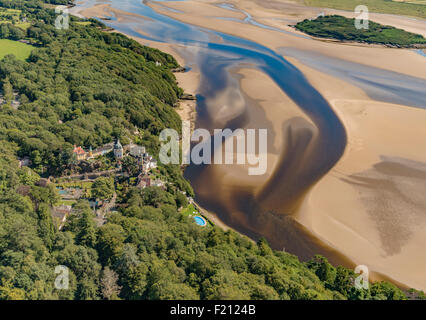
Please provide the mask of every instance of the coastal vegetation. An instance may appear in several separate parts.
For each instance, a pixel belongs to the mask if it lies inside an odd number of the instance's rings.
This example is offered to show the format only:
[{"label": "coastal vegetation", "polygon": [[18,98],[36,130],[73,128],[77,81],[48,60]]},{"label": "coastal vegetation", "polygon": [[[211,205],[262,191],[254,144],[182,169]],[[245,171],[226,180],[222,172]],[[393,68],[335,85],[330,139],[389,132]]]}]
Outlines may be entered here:
[{"label": "coastal vegetation", "polygon": [[0,24],[4,24],[9,23],[24,30],[28,28],[30,24],[27,20],[27,19],[21,10],[4,8],[0,8]]},{"label": "coastal vegetation", "polygon": [[422,0],[411,0],[407,1],[393,0],[298,0],[309,6],[338,9],[343,10],[354,11],[355,7],[359,5],[363,5],[368,6],[369,12],[388,13],[386,14],[404,15],[422,18],[422,19],[426,19],[426,3]]},{"label": "coastal vegetation", "polygon": [[330,16],[320,16],[313,20],[306,19],[296,24],[295,28],[310,35],[323,38],[328,38],[337,39],[343,41],[354,41],[358,42],[379,44],[402,47],[426,47],[426,40],[423,36],[409,32],[390,26],[385,26],[369,20],[369,24],[368,29],[357,29],[355,26],[355,19],[348,18],[337,15],[332,15]]},{"label": "coastal vegetation", "polygon": [[[259,239],[256,243],[232,231],[225,232],[216,226],[201,227],[178,209],[195,211],[182,195],[194,195],[179,166],[158,166],[158,174],[168,182],[164,188],[153,186],[138,188],[130,184],[127,177],[101,177],[90,185],[90,194],[102,200],[109,200],[117,193],[118,209],[109,213],[104,224],[98,227],[90,204],[86,199],[72,200],[73,211],[60,231],[52,217],[52,208],[60,202],[57,187],[89,187],[88,185],[59,182],[56,186],[46,178],[59,177],[74,165],[73,144],[82,145],[86,148],[101,146],[115,138],[142,143],[152,155],[158,154],[159,143],[158,136],[163,128],[179,129],[180,122],[174,108],[182,93],[171,70],[179,66],[172,56],[141,45],[120,34],[103,32],[104,25],[94,20],[83,21],[72,18],[69,30],[55,30],[54,25],[55,14],[38,0],[0,1],[3,7],[22,10],[32,23],[20,37],[38,43],[27,59],[20,60],[13,54],[7,54],[0,62],[0,79],[2,95],[7,98],[0,108],[0,299],[298,299],[407,299],[406,294],[394,285],[386,282],[373,283],[368,289],[357,289],[354,285],[355,273],[350,269],[332,266],[324,257],[314,256],[310,262],[302,262],[295,256],[289,253],[272,250],[265,240]],[[69,288],[65,290],[55,287],[55,266],[66,266],[69,271]],[[123,167],[132,175],[132,164],[123,161]],[[412,290],[410,298],[423,297]],[[16,99],[19,103],[13,108],[10,99]],[[22,159],[28,159],[26,166],[20,165]]]}]

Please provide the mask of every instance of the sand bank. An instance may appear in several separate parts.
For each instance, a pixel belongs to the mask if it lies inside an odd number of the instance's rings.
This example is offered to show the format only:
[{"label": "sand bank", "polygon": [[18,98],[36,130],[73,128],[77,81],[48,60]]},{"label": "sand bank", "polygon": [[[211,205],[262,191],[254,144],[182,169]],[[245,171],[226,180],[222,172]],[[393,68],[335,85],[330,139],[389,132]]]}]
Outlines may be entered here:
[{"label": "sand bank", "polygon": [[76,13],[82,16],[88,18],[96,17],[102,19],[108,19],[114,16],[117,20],[115,21],[120,22],[127,21],[132,18],[137,19],[149,19],[149,18],[133,13],[124,11],[114,8],[109,4],[97,4],[92,7],[86,8]]},{"label": "sand bank", "polygon": [[359,89],[340,80],[308,68],[293,60],[292,62],[305,74],[311,82],[330,102],[345,126],[348,133],[348,145],[344,155],[333,169],[309,192],[299,213],[298,220],[324,241],[344,253],[358,264],[363,264],[409,286],[426,289],[426,253],[420,249],[426,244],[426,203],[424,196],[426,189],[426,150],[425,129],[426,114],[424,110],[374,101],[370,99]]}]

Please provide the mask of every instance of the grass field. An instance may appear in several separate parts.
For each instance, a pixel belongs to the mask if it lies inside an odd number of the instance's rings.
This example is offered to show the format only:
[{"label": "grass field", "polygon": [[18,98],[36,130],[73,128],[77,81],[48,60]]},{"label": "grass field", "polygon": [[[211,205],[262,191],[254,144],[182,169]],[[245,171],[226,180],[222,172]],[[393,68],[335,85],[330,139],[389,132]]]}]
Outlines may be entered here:
[{"label": "grass field", "polygon": [[426,0],[411,0],[407,1],[387,0],[298,0],[308,6],[339,9],[353,11],[357,5],[366,5],[370,12],[375,12],[411,16],[426,19]]},{"label": "grass field", "polygon": [[8,40],[4,39],[0,39],[0,61],[6,55],[10,54],[14,54],[17,59],[20,60],[24,60],[28,58],[29,57],[31,52],[34,48],[33,46],[29,45],[16,41]]},{"label": "grass field", "polygon": [[189,204],[186,208],[181,211],[181,213],[185,216],[193,216],[200,215],[200,213],[195,208],[192,204]]},{"label": "grass field", "polygon": [[91,22],[89,21],[79,21],[77,22],[76,23],[76,24],[86,26],[91,24]]},{"label": "grass field", "polygon": [[67,205],[71,205],[71,206],[75,204],[76,202],[77,204],[77,200],[59,200],[56,204],[56,206]]}]

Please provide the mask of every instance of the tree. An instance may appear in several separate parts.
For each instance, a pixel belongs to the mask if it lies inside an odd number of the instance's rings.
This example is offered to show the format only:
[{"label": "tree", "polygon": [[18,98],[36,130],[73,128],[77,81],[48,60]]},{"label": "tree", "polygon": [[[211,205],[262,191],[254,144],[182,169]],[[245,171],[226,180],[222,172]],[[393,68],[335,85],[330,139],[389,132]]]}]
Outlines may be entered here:
[{"label": "tree", "polygon": [[392,284],[384,281],[382,281],[371,284],[370,289],[371,295],[374,299],[387,300],[406,300],[406,296],[405,295],[399,288]]},{"label": "tree", "polygon": [[320,280],[324,282],[328,287],[332,288],[334,284],[336,277],[336,269],[330,264],[326,258],[321,256],[322,255],[315,255],[313,259],[309,261],[307,265],[309,269],[313,270]]},{"label": "tree", "polygon": [[22,39],[26,36],[25,35],[24,31],[19,28],[12,26],[9,27],[10,33],[10,38],[13,40],[17,40]]},{"label": "tree", "polygon": [[36,204],[37,205],[43,202],[52,206],[58,202],[60,198],[57,190],[53,185],[49,185],[46,187],[36,186],[32,186],[30,192],[31,197]]},{"label": "tree", "polygon": [[122,163],[122,167],[124,171],[128,173],[130,177],[134,176],[138,173],[139,169],[137,164],[137,160],[135,158],[131,157],[127,157],[123,159]]},{"label": "tree", "polygon": [[336,267],[336,275],[334,283],[334,289],[339,292],[348,297],[353,289],[355,289],[354,286],[354,272],[341,266]]},{"label": "tree", "polygon": [[9,34],[9,29],[7,24],[0,24],[0,38],[4,38],[5,39],[9,38],[10,32]]},{"label": "tree", "polygon": [[65,229],[70,231],[76,234],[76,240],[77,244],[86,246],[90,247],[94,247],[96,243],[96,230],[95,225],[94,216],[87,200],[80,200],[75,204],[73,208],[73,212],[67,222]]},{"label": "tree", "polygon": [[4,98],[7,104],[10,104],[13,99],[13,89],[11,84],[8,78],[5,78],[3,81],[2,86]]},{"label": "tree", "polygon": [[112,270],[107,266],[103,271],[101,281],[101,291],[104,298],[108,300],[117,300],[119,296],[121,288],[117,283],[118,279],[118,275]]},{"label": "tree", "polygon": [[125,234],[124,230],[121,226],[116,224],[109,223],[99,228],[99,235],[97,245],[97,247],[100,257],[104,264],[115,261],[117,257],[121,251],[125,238]]},{"label": "tree", "polygon": [[53,246],[53,242],[55,237],[56,231],[56,229],[53,223],[51,214],[49,206],[45,203],[43,203],[39,206],[38,210],[39,224],[39,232],[40,236],[44,241],[46,245],[49,249]]},{"label": "tree", "polygon": [[35,170],[39,173],[41,173],[43,170],[43,159],[40,150],[33,150],[31,153],[31,159],[33,166],[34,164]]},{"label": "tree", "polygon": [[143,204],[146,205],[151,206],[158,207],[163,204],[171,204],[175,206],[177,204],[171,195],[171,194],[158,187],[148,187],[144,189],[143,190],[141,194]]},{"label": "tree", "polygon": [[188,205],[188,201],[186,196],[180,192],[178,192],[176,196],[176,206],[179,208],[184,208]]},{"label": "tree", "polygon": [[25,185],[33,186],[34,184],[40,180],[40,176],[29,168],[27,167],[22,167],[18,172],[19,178],[21,183]]},{"label": "tree", "polygon": [[91,193],[94,198],[104,200],[108,200],[112,198],[114,193],[114,182],[113,178],[99,177],[93,184],[91,188]]}]

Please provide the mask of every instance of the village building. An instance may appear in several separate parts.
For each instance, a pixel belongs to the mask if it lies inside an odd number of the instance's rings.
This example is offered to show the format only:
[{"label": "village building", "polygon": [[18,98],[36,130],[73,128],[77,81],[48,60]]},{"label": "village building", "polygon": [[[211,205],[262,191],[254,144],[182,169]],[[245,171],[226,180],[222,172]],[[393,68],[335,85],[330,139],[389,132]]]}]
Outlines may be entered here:
[{"label": "village building", "polygon": [[114,157],[117,159],[119,159],[123,158],[123,148],[118,138],[116,142],[114,145]]},{"label": "village building", "polygon": [[161,180],[157,179],[155,180],[151,180],[151,186],[159,187],[163,188],[165,187],[165,183]]},{"label": "village building", "polygon": [[96,149],[92,151],[92,155],[94,158],[105,155],[113,150],[114,146],[114,143],[108,143],[101,147],[97,148]]},{"label": "village building", "polygon": [[147,171],[157,168],[157,161],[151,156],[147,154],[145,154],[144,159],[144,165]]},{"label": "village building", "polygon": [[87,156],[86,152],[84,150],[81,146],[77,147],[78,146],[74,145],[73,154],[75,154],[76,158],[78,161],[85,160]]},{"label": "village building", "polygon": [[146,152],[146,151],[145,147],[136,145],[130,145],[129,150],[129,154],[134,157],[143,157],[143,156]]},{"label": "village building", "polygon": [[93,155],[93,151],[91,146],[90,145],[89,151],[87,157],[87,159],[91,159],[94,158]]}]

